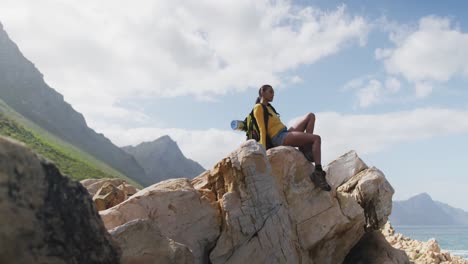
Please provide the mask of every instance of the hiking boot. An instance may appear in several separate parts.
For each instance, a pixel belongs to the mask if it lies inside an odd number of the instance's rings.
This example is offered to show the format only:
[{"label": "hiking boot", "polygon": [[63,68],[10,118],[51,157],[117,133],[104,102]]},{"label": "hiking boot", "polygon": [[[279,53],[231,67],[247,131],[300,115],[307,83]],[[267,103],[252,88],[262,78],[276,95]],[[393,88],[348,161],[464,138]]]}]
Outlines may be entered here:
[{"label": "hiking boot", "polygon": [[299,149],[303,154],[306,159],[310,162],[313,162],[312,148],[312,145],[308,145],[305,147],[300,147]]},{"label": "hiking boot", "polygon": [[315,170],[310,176],[311,179],[314,184],[318,187],[325,191],[329,192],[331,189],[330,185],[327,182],[325,177],[326,173],[325,171],[321,170]]}]

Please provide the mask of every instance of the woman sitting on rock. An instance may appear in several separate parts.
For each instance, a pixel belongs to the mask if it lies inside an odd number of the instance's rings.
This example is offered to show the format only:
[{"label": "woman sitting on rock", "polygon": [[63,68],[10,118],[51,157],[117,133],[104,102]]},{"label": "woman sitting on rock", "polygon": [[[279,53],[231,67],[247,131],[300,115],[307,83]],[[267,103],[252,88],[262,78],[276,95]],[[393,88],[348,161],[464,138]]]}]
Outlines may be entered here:
[{"label": "woman sitting on rock", "polygon": [[[306,159],[315,164],[315,170],[310,176],[315,185],[326,191],[332,190],[325,178],[326,174],[321,165],[321,136],[313,134],[315,122],[315,114],[309,113],[299,120],[298,122],[288,129],[281,121],[278,114],[270,104],[273,100],[274,96],[274,91],[271,85],[263,85],[259,90],[259,95],[253,110],[254,116],[257,121],[260,132],[260,142],[266,149],[266,141],[268,136],[273,146],[289,146],[298,147],[303,152]],[[268,124],[265,125],[264,116],[264,105],[269,113]]]}]

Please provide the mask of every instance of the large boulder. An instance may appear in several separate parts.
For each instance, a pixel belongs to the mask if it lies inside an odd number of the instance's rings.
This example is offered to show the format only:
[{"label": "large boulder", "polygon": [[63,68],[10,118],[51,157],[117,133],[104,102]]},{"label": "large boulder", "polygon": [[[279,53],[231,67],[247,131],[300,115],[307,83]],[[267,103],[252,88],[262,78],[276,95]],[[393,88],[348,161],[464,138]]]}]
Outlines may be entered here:
[{"label": "large boulder", "polygon": [[119,263],[120,253],[118,246],[114,245],[102,222],[86,189],[79,183],[62,176],[54,165],[40,158],[22,144],[0,137],[0,263],[107,263],[111,264]]},{"label": "large boulder", "polygon": [[93,198],[93,200],[98,211],[104,210],[112,207],[122,202],[127,199],[138,191],[137,188],[127,183],[125,180],[117,178],[104,178],[102,179],[86,179],[79,182],[88,190],[88,191]]},{"label": "large boulder", "polygon": [[360,172],[336,189],[343,197],[353,198],[364,210],[364,214],[366,222],[365,226],[366,230],[377,230],[382,227],[386,223],[391,212],[392,206],[391,200],[394,193],[394,190],[387,180],[382,172],[374,167],[372,167]]},{"label": "large boulder", "polygon": [[160,230],[155,223],[146,219],[145,220],[137,219],[138,220],[131,221],[112,230],[110,232],[114,239],[122,248],[122,264],[157,264],[161,263],[170,264],[189,264],[194,263],[194,259],[193,255],[187,247],[172,240],[162,235]]},{"label": "large boulder", "polygon": [[[379,214],[368,213],[374,215],[376,224],[367,230],[376,230],[384,224],[391,210],[391,198],[394,192],[382,173],[374,168],[369,168],[357,155],[354,151],[347,153],[331,163],[325,169],[327,173],[327,180],[332,188],[332,192],[324,192],[318,188],[309,180],[309,176],[314,169],[312,165],[303,158],[301,153],[290,147],[280,147],[271,149],[267,152],[272,168],[272,173],[276,181],[277,189],[284,198],[288,206],[289,216],[292,221],[292,229],[296,230],[303,257],[315,263],[340,263],[351,249],[365,233],[367,209],[378,210]],[[343,187],[339,187],[344,183],[351,183]],[[365,204],[369,204],[366,209]]]},{"label": "large boulder", "polygon": [[148,219],[154,223],[161,231],[162,235],[188,247],[192,252],[195,258],[198,263],[207,263],[208,252],[212,249],[220,231],[220,222],[218,208],[208,199],[195,189],[189,180],[181,178],[164,181],[141,190],[124,202],[106,210],[100,212],[102,218],[107,228],[110,229],[114,228],[136,219]]},{"label": "large boulder", "polygon": [[275,180],[271,174],[271,167],[262,147],[252,140],[245,145],[232,153],[229,157],[218,163],[213,170],[198,177],[193,180],[194,186],[198,189],[215,194],[215,199],[221,208],[222,230],[214,248],[210,255],[210,262],[216,263],[299,263],[301,257],[297,243],[297,234],[291,229],[292,225],[288,212],[287,204],[276,187]]},{"label": "large boulder", "polygon": [[325,167],[327,179],[332,187],[331,192],[324,192],[310,181],[309,175],[313,172],[313,167],[296,148],[288,147],[278,147],[266,151],[256,142],[252,140],[244,142],[240,147],[209,170],[190,181],[186,179],[169,180],[144,189],[126,201],[100,213],[107,228],[113,228],[135,219],[148,219],[159,227],[163,236],[187,246],[193,253],[196,263],[331,263],[342,263],[351,250],[367,232],[377,230],[383,226],[391,211],[391,198],[394,191],[381,171],[375,168],[370,168],[353,152],[347,153]]},{"label": "large boulder", "polygon": [[107,209],[112,207],[122,202],[126,199],[126,195],[123,190],[120,189],[109,183],[107,183],[101,187],[93,197],[93,201],[95,202],[96,209],[99,211]]},{"label": "large boulder", "polygon": [[131,185],[126,181],[122,179],[118,178],[104,178],[100,179],[86,179],[79,182],[87,189],[91,196],[94,196],[98,191],[100,189],[105,185],[112,185],[124,191],[125,195],[126,195],[125,199],[136,193],[138,189]]}]

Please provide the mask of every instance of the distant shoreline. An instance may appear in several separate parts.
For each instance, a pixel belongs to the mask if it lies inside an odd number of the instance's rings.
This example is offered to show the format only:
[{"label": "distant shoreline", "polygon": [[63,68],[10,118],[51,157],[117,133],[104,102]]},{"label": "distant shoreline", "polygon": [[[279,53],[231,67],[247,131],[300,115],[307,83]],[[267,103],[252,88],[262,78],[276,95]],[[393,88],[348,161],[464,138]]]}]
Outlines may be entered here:
[{"label": "distant shoreline", "polygon": [[436,239],[440,246],[442,250],[448,251],[452,254],[463,258],[468,260],[468,225],[392,225],[396,233],[400,233],[405,236],[415,240],[422,241],[426,241],[432,238]]}]

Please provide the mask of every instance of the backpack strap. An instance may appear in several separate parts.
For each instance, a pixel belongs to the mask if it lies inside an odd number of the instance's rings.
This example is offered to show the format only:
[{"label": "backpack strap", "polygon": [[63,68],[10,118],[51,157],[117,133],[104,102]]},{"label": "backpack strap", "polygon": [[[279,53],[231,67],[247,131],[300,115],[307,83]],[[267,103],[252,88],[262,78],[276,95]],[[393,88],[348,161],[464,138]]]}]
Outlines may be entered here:
[{"label": "backpack strap", "polygon": [[[265,131],[266,135],[266,148],[267,150],[274,147],[271,141],[271,139],[268,135],[268,122],[270,113],[269,112],[267,106],[261,104],[263,108],[264,114]],[[276,112],[273,107],[269,104],[268,104],[271,108],[272,107],[273,110],[276,114]]]},{"label": "backpack strap", "polygon": [[277,116],[281,116],[280,115],[273,106],[269,103],[268,104],[268,105],[273,111]]}]

